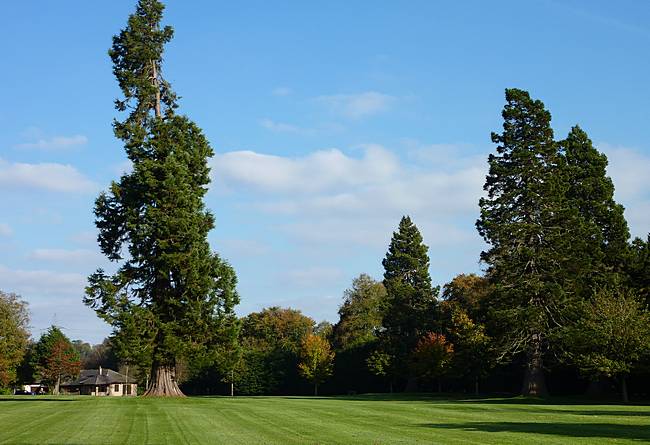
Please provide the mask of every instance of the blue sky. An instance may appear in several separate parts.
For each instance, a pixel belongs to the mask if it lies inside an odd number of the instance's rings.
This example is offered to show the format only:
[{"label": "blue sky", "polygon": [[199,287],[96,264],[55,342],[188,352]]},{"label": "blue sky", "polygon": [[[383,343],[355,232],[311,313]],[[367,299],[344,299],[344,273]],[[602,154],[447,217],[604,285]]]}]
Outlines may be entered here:
[{"label": "blue sky", "polygon": [[[499,130],[504,88],[520,87],[543,100],[552,113],[556,137],[561,138],[578,122],[610,160],[610,172],[634,235],[645,236],[650,230],[650,57],[650,3],[645,1],[473,1],[443,2],[431,1],[229,2],[169,0],[165,19],[177,32],[167,50],[164,74],[181,97],[181,110],[203,128],[217,154],[211,161],[213,181],[206,203],[216,216],[217,226],[210,236],[212,246],[232,263],[238,273],[242,315],[271,305],[292,306],[319,320],[334,321],[343,291],[360,272],[381,278],[381,261],[400,216],[410,213],[430,247],[432,280],[442,285],[457,273],[479,271],[478,257],[483,245],[473,227],[491,145],[490,132]],[[110,330],[81,303],[86,275],[106,264],[96,247],[92,208],[96,195],[129,166],[121,146],[112,134],[113,101],[119,93],[107,54],[112,35],[124,26],[135,0],[49,2],[44,0],[5,3],[0,21],[1,85],[0,130],[0,289],[21,294],[30,304],[34,336],[54,322],[72,337],[98,343]]]}]

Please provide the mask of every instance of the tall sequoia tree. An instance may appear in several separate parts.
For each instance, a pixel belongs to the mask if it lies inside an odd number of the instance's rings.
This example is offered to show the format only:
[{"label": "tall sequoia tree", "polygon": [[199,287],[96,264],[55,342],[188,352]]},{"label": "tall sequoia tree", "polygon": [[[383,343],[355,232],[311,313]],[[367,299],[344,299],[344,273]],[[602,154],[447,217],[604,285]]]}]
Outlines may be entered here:
[{"label": "tall sequoia tree", "polygon": [[109,191],[101,193],[95,204],[96,224],[99,230],[98,242],[104,255],[119,265],[115,274],[109,276],[101,269],[89,277],[85,302],[114,328],[113,342],[120,356],[151,364],[151,384],[145,396],[182,396],[175,377],[177,359],[201,353],[205,347],[229,341],[237,334],[238,324],[233,312],[239,298],[235,290],[236,277],[231,267],[210,249],[206,236],[214,225],[213,215],[205,209],[203,201],[210,180],[207,160],[214,153],[199,127],[186,117],[175,114],[178,99],[162,75],[163,47],[173,36],[172,27],[160,27],[164,6],[158,0],[140,0],[126,27],[115,37],[109,54],[123,97],[115,102],[118,111],[128,113],[123,120],[114,120],[114,133],[123,143],[133,169],[111,185]]},{"label": "tall sequoia tree", "polygon": [[605,280],[609,274],[623,271],[628,248],[629,230],[624,215],[624,207],[614,201],[614,186],[612,180],[606,175],[607,157],[595,148],[585,131],[578,126],[574,126],[565,140],[559,142],[566,164],[569,187],[567,191],[567,197],[579,211],[586,222],[594,225],[595,229],[590,247],[592,258],[592,280],[597,282]]},{"label": "tall sequoia tree", "polygon": [[497,144],[496,153],[489,156],[489,171],[484,188],[488,196],[480,200],[481,215],[477,223],[478,231],[491,247],[480,256],[488,267],[487,276],[495,286],[491,299],[492,315],[501,339],[501,358],[525,353],[526,372],[522,391],[523,395],[544,395],[546,391],[543,369],[544,354],[549,345],[549,333],[562,325],[562,314],[582,292],[583,271],[590,270],[591,256],[586,254],[593,227],[584,220],[567,196],[569,185],[564,161],[553,138],[553,132],[550,125],[551,116],[541,101],[531,99],[527,92],[517,89],[506,89],[506,106],[502,114],[504,121],[502,134],[492,133],[492,141]]},{"label": "tall sequoia tree", "polygon": [[406,368],[408,356],[414,349],[421,336],[433,329],[434,315],[439,288],[432,288],[429,266],[428,247],[424,245],[422,237],[418,229],[408,216],[404,216],[401,220],[397,231],[393,234],[386,257],[382,262],[385,271],[383,283],[387,293],[387,307],[383,320],[383,341],[386,351],[394,357],[394,362],[402,365],[403,369],[399,371],[405,378],[409,372]]}]

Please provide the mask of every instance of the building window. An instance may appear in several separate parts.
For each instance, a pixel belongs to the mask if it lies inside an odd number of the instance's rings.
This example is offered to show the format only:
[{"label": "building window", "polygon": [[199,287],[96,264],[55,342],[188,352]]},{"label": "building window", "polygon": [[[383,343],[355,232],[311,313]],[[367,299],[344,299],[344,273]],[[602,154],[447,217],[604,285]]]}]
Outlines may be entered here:
[{"label": "building window", "polygon": [[115,392],[119,392],[120,388],[119,384],[115,384],[114,386],[114,390]]},{"label": "building window", "polygon": [[124,387],[124,392],[126,395],[130,395],[131,393],[131,385],[129,384],[125,384]]}]

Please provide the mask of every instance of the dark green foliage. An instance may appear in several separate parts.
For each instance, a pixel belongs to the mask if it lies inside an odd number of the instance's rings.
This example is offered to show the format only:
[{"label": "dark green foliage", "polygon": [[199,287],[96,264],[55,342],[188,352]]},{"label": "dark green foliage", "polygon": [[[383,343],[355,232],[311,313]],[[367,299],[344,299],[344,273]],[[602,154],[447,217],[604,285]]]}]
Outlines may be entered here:
[{"label": "dark green foliage", "polygon": [[109,52],[113,65],[113,71],[123,95],[123,99],[116,99],[115,104],[117,111],[129,111],[129,117],[122,122],[114,121],[115,135],[125,142],[129,156],[140,151],[139,147],[148,136],[147,129],[154,124],[155,118],[164,115],[171,117],[176,106],[176,96],[168,82],[162,76],[162,66],[164,47],[173,37],[173,30],[171,26],[160,27],[164,9],[164,5],[158,0],[139,0],[134,14],[129,17],[127,27],[114,37],[112,47]]},{"label": "dark green foliage", "polygon": [[109,339],[105,339],[102,343],[95,345],[91,345],[80,340],[76,340],[72,341],[72,344],[79,355],[82,369],[95,369],[100,366],[104,368],[112,369],[117,371],[119,368],[119,362],[114,350]]},{"label": "dark green foliage", "polygon": [[387,296],[383,283],[376,281],[366,274],[362,274],[353,280],[351,288],[344,290],[344,300],[339,309],[339,321],[334,325],[333,334],[333,344],[336,352],[333,385],[343,391],[363,392],[381,390],[386,388],[386,377],[382,372],[375,374],[376,368],[368,366],[368,359],[375,351],[378,346],[378,337],[382,327],[382,323],[387,304]]},{"label": "dark green foliage", "polygon": [[114,64],[114,72],[125,99],[116,101],[118,111],[131,111],[124,121],[114,123],[115,135],[122,140],[133,169],[111,185],[108,192],[100,194],[95,206],[96,224],[99,230],[99,243],[104,254],[120,266],[112,277],[99,270],[90,276],[85,302],[115,329],[111,342],[123,362],[174,368],[177,358],[205,353],[207,347],[230,341],[236,337],[238,326],[233,310],[239,299],[235,290],[236,278],[233,269],[210,249],[206,236],[214,226],[214,216],[204,208],[203,199],[210,181],[207,159],[214,153],[199,127],[186,117],[175,115],[175,95],[161,75],[163,45],[173,37],[171,27],[159,28],[163,5],[156,0],[141,0],[126,27],[114,40],[110,54]]},{"label": "dark green foliage", "polygon": [[387,254],[382,263],[385,271],[383,283],[387,293],[387,307],[383,318],[382,347],[384,352],[394,357],[394,363],[400,367],[398,371],[404,378],[409,373],[407,366],[408,358],[421,336],[434,328],[435,310],[439,288],[432,288],[429,267],[428,247],[424,245],[421,234],[409,217],[405,216],[401,220],[397,231],[393,235]]},{"label": "dark green foliage", "polygon": [[503,341],[501,345],[502,358],[523,352],[527,355],[527,376],[523,390],[524,394],[537,395],[545,393],[543,378],[543,355],[548,346],[548,333],[562,323],[562,313],[584,290],[584,273],[591,270],[591,256],[587,254],[593,226],[584,220],[567,196],[570,185],[564,159],[560,154],[550,126],[551,116],[541,101],[531,99],[527,92],[508,88],[503,113],[503,133],[492,133],[492,141],[497,144],[497,153],[489,156],[489,171],[484,188],[488,196],[480,200],[481,215],[477,223],[477,229],[491,248],[480,255],[487,267],[487,276],[496,287],[490,302],[494,312],[491,316],[495,330]]},{"label": "dark green foliage", "polygon": [[568,202],[577,208],[585,223],[591,225],[591,239],[588,247],[591,256],[592,278],[596,281],[603,282],[611,272],[623,272],[629,236],[629,230],[624,215],[624,208],[614,201],[614,185],[606,173],[607,157],[596,150],[588,136],[580,127],[576,126],[571,129],[567,138],[559,143],[566,165],[569,184],[567,195]]},{"label": "dark green foliage", "polygon": [[627,269],[630,278],[631,286],[636,292],[645,302],[646,306],[650,308],[650,233],[645,241],[639,238],[634,239],[631,245],[629,253]]}]

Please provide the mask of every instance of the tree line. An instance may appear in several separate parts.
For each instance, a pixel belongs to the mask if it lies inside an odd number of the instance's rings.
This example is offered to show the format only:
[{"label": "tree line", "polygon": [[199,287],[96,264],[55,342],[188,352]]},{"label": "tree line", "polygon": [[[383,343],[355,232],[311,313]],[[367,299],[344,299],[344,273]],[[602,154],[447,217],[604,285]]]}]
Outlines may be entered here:
[{"label": "tree line", "polygon": [[[94,208],[101,252],[116,265],[114,274],[99,269],[89,277],[84,302],[113,328],[109,346],[121,364],[133,369],[149,396],[166,396],[227,391],[240,394],[288,394],[320,389],[331,392],[466,390],[469,384],[478,393],[485,384],[490,390],[512,390],[511,381],[520,376],[519,393],[539,397],[548,393],[547,377],[563,373],[572,381],[617,379],[622,397],[627,400],[627,377],[647,371],[650,349],[650,269],[650,238],[631,240],[622,206],[614,201],[614,184],[606,174],[607,158],[594,147],[586,132],[576,125],[564,139],[555,139],[550,114],[542,102],[521,89],[506,89],[502,130],[491,135],[497,149],[488,158],[489,167],[476,228],[489,247],[479,255],[484,274],[461,274],[442,287],[432,285],[428,249],[411,217],[403,216],[383,258],[384,276],[379,282],[362,273],[345,293],[337,324],[317,323],[296,310],[273,307],[239,318],[233,310],[239,302],[236,274],[228,262],[211,249],[206,236],[215,224],[203,201],[210,179],[207,160],[214,152],[199,127],[186,116],[178,114],[178,98],[163,74],[163,47],[173,38],[173,28],[161,25],[164,5],[156,0],[141,0],[108,51],[122,96],[114,102],[121,119],[113,120],[114,135],[121,140],[133,166],[96,199]],[[3,311],[14,318],[0,344],[0,384],[15,381],[28,336],[24,331],[26,312],[16,296],[3,297]],[[73,363],[79,358],[65,347],[58,354]]]}]

